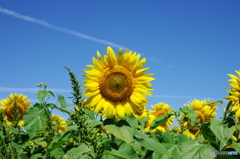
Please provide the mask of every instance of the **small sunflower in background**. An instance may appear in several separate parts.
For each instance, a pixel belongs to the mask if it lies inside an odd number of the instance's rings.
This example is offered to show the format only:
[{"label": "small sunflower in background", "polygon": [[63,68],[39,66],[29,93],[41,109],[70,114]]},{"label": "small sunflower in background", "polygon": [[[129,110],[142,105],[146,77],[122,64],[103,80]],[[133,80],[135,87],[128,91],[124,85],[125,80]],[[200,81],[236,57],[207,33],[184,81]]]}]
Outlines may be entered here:
[{"label": "small sunflower in background", "polygon": [[152,90],[150,82],[155,79],[151,77],[154,74],[143,74],[150,68],[142,68],[146,62],[146,58],[140,60],[140,54],[134,53],[131,51],[125,51],[124,54],[120,48],[117,56],[111,47],[107,47],[107,55],[102,56],[97,50],[97,59],[93,57],[92,61],[94,65],[88,65],[86,66],[92,69],[83,69],[87,74],[82,75],[88,80],[85,80],[84,88],[88,88],[85,92],[85,97],[89,97],[86,104],[90,106],[94,106],[94,112],[97,113],[99,112],[102,117],[111,118],[124,119],[125,114],[131,116],[135,115],[137,110],[141,110],[143,103],[146,103],[150,101],[143,95],[151,95],[153,94],[149,91]]},{"label": "small sunflower in background", "polygon": [[68,128],[65,120],[61,116],[52,114],[52,116],[51,120],[52,124],[57,130],[55,131],[59,132],[63,132],[67,130],[68,130]]},{"label": "small sunflower in background", "polygon": [[[183,114],[182,113],[182,117],[180,121],[181,125],[185,128],[191,127],[192,126],[197,125],[200,123],[205,122],[209,122],[216,117],[216,112],[217,106],[216,108],[217,103],[209,104],[207,103],[212,103],[212,101],[210,99],[206,100],[196,100],[196,99],[186,104],[184,104],[184,107],[192,107],[195,111],[197,116],[197,120],[194,125],[191,125],[190,121],[184,121],[185,116],[186,117],[188,117]],[[182,133],[193,139],[195,139],[199,136],[201,136],[200,128],[198,127],[196,127],[192,129],[187,129]]]},{"label": "small sunflower in background", "polygon": [[148,117],[148,108],[147,110],[146,105],[144,102],[144,106],[142,108],[138,109],[136,109],[135,113],[135,117],[139,118],[138,119],[138,121],[139,121],[145,117]]},{"label": "small sunflower in background", "polygon": [[18,126],[22,126],[24,125],[23,116],[26,110],[30,107],[31,107],[31,104],[29,99],[26,98],[28,97],[21,94],[12,94],[12,92],[9,96],[9,98],[5,98],[4,100],[0,101],[0,108],[2,111],[4,116],[4,120],[5,120],[8,126],[13,125],[13,121],[16,120],[17,120],[18,124]]},{"label": "small sunflower in background", "polygon": [[239,71],[235,71],[238,75],[238,77],[234,75],[231,74],[227,74],[233,79],[228,80],[229,82],[228,81],[229,85],[233,88],[227,90],[230,94],[229,96],[224,99],[226,99],[232,101],[232,109],[229,110],[229,112],[231,112],[235,114],[235,118],[240,118],[240,69]]},{"label": "small sunflower in background", "polygon": [[[169,113],[173,111],[172,110],[168,104],[164,103],[159,103],[153,106],[152,107],[153,110],[150,111],[149,116],[148,114],[149,119],[146,124],[146,127],[144,131],[149,131],[152,124],[155,119],[161,117],[161,116]],[[167,120],[166,122],[165,122],[161,125],[152,130],[151,129],[151,133],[155,132],[157,130],[161,130],[159,131],[165,132],[169,130],[168,128],[171,126],[174,118],[174,116],[170,116]]]}]

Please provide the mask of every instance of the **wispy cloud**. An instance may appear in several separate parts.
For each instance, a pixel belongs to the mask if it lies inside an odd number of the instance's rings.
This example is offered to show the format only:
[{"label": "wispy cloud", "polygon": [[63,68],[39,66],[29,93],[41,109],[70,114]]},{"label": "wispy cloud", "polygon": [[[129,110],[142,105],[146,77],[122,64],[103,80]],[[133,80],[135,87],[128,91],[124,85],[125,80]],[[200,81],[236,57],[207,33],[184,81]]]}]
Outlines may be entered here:
[{"label": "wispy cloud", "polygon": [[174,68],[176,66],[174,65],[167,65],[166,68]]},{"label": "wispy cloud", "polygon": [[33,18],[26,15],[23,15],[7,9],[0,7],[0,12],[5,14],[13,16],[13,17],[21,19],[27,21],[39,24],[46,27],[63,32],[69,34],[82,38],[93,41],[107,45],[118,48],[122,48],[126,50],[130,50],[129,49],[125,47],[118,44],[101,39],[100,39],[83,34],[76,31],[74,31],[61,27],[56,26],[49,23],[45,21]]},{"label": "wispy cloud", "polygon": [[181,98],[194,99],[199,98],[195,96],[196,97],[192,96],[186,96],[172,95],[154,95],[150,96],[153,97],[166,98]]},{"label": "wispy cloud", "polygon": [[[27,92],[34,93],[38,91],[40,89],[38,88],[14,88],[4,87],[0,87],[0,92],[9,92],[13,93],[17,92],[15,93],[20,92]],[[54,92],[71,92],[71,90],[63,89],[56,89],[52,88],[54,89],[48,89]]]}]

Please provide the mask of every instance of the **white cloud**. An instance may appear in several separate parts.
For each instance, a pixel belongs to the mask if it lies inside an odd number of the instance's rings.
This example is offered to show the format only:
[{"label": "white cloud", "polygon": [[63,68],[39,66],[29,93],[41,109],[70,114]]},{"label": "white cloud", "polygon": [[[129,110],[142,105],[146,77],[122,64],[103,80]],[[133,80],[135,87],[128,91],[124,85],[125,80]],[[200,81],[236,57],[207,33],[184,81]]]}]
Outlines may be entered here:
[{"label": "white cloud", "polygon": [[[28,92],[35,93],[39,90],[41,89],[39,88],[14,88],[4,87],[0,87],[0,92],[13,92],[11,93],[20,92]],[[52,88],[54,89],[48,89],[54,92],[71,92],[71,90],[63,89],[56,89]]]},{"label": "white cloud", "polygon": [[49,28],[63,32],[69,34],[93,41],[107,45],[114,47],[121,48],[126,49],[124,50],[129,50],[129,49],[125,47],[118,44],[101,39],[100,39],[83,34],[76,31],[74,31],[61,27],[56,26],[49,23],[45,21],[33,18],[26,15],[22,15],[13,11],[0,7],[0,12],[1,12],[5,14],[10,15],[16,18],[17,18],[31,22],[36,23]]},{"label": "white cloud", "polygon": [[174,68],[176,66],[174,65],[167,65],[166,68]]}]

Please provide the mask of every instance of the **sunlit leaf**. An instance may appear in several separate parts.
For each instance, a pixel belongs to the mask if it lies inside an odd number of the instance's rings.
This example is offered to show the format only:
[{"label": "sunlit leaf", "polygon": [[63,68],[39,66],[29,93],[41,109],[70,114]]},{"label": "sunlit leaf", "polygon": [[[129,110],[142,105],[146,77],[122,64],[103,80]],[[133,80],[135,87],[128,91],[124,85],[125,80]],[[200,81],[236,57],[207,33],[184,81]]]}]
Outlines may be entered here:
[{"label": "sunlit leaf", "polygon": [[170,154],[166,148],[160,143],[154,140],[149,138],[146,134],[136,131],[135,134],[135,138],[134,136],[135,141],[139,143],[142,146],[149,150],[150,150],[160,153],[168,155],[170,155]]},{"label": "sunlit leaf", "polygon": [[191,125],[194,125],[198,117],[194,109],[195,108],[189,107],[183,107],[185,108],[180,108],[180,111],[187,115],[191,122]]},{"label": "sunlit leaf", "polygon": [[28,109],[27,109],[23,117],[25,124],[24,128],[28,133],[30,137],[31,138],[32,138],[39,134],[46,124],[47,120],[46,112],[44,111],[45,110],[41,111],[36,107],[32,107]]},{"label": "sunlit leaf", "polygon": [[235,128],[235,126],[233,126],[229,128],[228,127],[226,124],[224,124],[220,121],[214,119],[214,120],[211,121],[210,128],[219,140],[225,145],[227,144],[227,140],[232,136]]},{"label": "sunlit leaf", "polygon": [[234,149],[240,154],[240,144],[234,141],[232,143]]},{"label": "sunlit leaf", "polygon": [[161,125],[167,121],[170,116],[171,118],[171,114],[165,114],[163,115],[162,115],[158,118],[154,119],[154,120],[151,126],[151,129],[153,129]]},{"label": "sunlit leaf", "polygon": [[38,90],[37,94],[39,102],[42,103],[48,93],[48,91],[44,90]]},{"label": "sunlit leaf", "polygon": [[184,159],[211,159],[215,158],[215,155],[210,155],[211,151],[217,151],[209,144],[200,144],[196,141],[194,140],[190,140],[185,142],[182,144],[182,154],[181,158]]},{"label": "sunlit leaf", "polygon": [[133,137],[133,129],[131,127],[127,126],[121,126],[119,127],[115,125],[107,125],[106,124],[105,129],[109,131],[115,136],[120,139],[126,141],[124,142],[130,143],[132,141]]},{"label": "sunlit leaf", "polygon": [[70,157],[68,158],[77,159],[82,159],[84,154],[90,152],[91,152],[89,148],[83,143],[81,145],[76,148],[73,148],[67,151],[66,156]]},{"label": "sunlit leaf", "polygon": [[62,108],[66,108],[68,106],[64,97],[65,96],[59,95],[58,96],[58,100]]}]

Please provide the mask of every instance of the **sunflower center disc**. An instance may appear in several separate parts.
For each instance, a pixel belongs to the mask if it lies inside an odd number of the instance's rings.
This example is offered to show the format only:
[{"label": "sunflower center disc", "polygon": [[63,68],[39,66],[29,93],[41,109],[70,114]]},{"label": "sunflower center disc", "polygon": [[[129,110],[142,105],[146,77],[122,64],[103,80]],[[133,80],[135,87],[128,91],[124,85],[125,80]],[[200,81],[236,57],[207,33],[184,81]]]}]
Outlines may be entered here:
[{"label": "sunflower center disc", "polygon": [[102,95],[111,101],[115,102],[122,101],[128,98],[129,98],[133,91],[133,78],[130,72],[124,68],[120,66],[114,66],[114,68],[110,68],[105,70],[101,78],[100,85],[100,91]]}]

